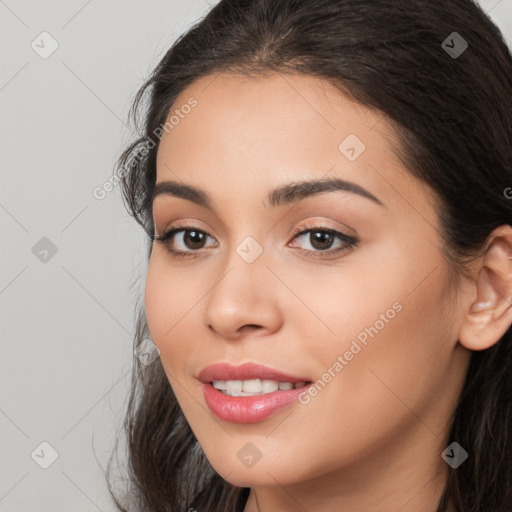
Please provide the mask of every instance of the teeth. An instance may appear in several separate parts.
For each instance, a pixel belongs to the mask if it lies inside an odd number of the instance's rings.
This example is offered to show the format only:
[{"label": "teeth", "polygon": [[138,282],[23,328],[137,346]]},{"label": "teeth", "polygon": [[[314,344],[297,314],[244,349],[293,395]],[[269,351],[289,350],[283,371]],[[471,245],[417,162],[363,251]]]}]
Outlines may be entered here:
[{"label": "teeth", "polygon": [[262,384],[261,380],[257,379],[252,379],[254,380],[247,380],[243,381],[242,390],[244,392],[257,393],[261,393],[262,389]]},{"label": "teeth", "polygon": [[280,382],[273,380],[249,379],[251,380],[230,380],[226,381],[222,380],[213,380],[212,385],[217,389],[230,396],[253,396],[270,393],[280,390],[291,390],[295,388],[299,388],[305,386],[306,382],[290,383],[292,382]]},{"label": "teeth", "polygon": [[243,381],[239,380],[234,380],[232,381],[226,381],[227,390],[226,388],[226,390],[227,394],[239,393],[242,391],[242,387]]},{"label": "teeth", "polygon": [[227,388],[226,381],[220,380],[214,380],[212,383],[212,384],[216,389],[221,390],[227,390]]},{"label": "teeth", "polygon": [[[279,388],[279,384],[277,381],[271,380],[263,380],[262,387],[263,394],[264,393],[268,393],[277,391]],[[289,384],[293,386],[291,383],[287,383]]]}]

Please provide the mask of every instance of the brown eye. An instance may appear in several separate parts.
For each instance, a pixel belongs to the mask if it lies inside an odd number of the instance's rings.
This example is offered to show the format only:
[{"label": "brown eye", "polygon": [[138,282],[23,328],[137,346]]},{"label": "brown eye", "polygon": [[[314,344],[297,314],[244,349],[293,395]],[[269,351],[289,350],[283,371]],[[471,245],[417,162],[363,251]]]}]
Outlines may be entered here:
[{"label": "brown eye", "polygon": [[[309,244],[310,248],[306,249],[297,249],[308,257],[314,258],[328,256],[347,250],[359,243],[357,239],[339,231],[329,228],[318,226],[303,226],[304,229],[293,237],[294,240],[304,237]],[[208,237],[213,238],[207,233],[192,226],[181,226],[167,230],[161,235],[155,235],[152,240],[163,244],[171,255],[182,259],[187,258],[192,258],[200,255],[206,247],[205,242]],[[337,238],[340,242],[338,246],[333,249],[332,247]]]},{"label": "brown eye", "polygon": [[[298,248],[299,251],[309,257],[320,258],[341,252],[349,249],[358,243],[357,239],[339,231],[330,228],[318,226],[311,226],[305,225],[303,230],[298,233],[294,236],[293,240],[298,240],[302,238],[309,244],[309,248],[304,249]],[[339,241],[338,247],[332,248],[337,238]]]},{"label": "brown eye", "polygon": [[332,233],[325,231],[320,230],[310,231],[310,236],[309,240],[311,245],[316,249],[320,250],[324,250],[329,249],[333,242],[335,238]]},{"label": "brown eye", "polygon": [[182,240],[185,246],[190,249],[202,249],[206,239],[206,235],[202,232],[197,230],[183,230],[184,236],[183,234]]},{"label": "brown eye", "polygon": [[[166,231],[161,235],[154,235],[153,240],[163,244],[170,253],[174,256],[178,256],[182,258],[187,257],[194,257],[196,252],[198,252],[205,247],[206,238],[210,236],[203,231],[190,226],[189,228],[185,227],[177,227]],[[179,246],[176,248],[176,243]]]}]

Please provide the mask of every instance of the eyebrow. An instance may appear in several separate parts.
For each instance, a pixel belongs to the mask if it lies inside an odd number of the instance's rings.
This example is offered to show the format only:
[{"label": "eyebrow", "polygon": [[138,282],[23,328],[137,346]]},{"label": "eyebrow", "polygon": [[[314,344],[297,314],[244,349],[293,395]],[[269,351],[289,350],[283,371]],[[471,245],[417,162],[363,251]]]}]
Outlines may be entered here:
[{"label": "eyebrow", "polygon": [[[282,185],[271,191],[266,198],[270,207],[276,207],[291,203],[294,203],[309,197],[322,193],[337,191],[343,191],[352,193],[368,199],[379,205],[384,206],[382,202],[367,190],[359,185],[355,183],[337,178],[328,178],[310,181],[299,181]],[[152,194],[151,205],[157,196],[164,195],[168,195],[189,200],[199,205],[212,210],[212,201],[209,195],[204,191],[193,186],[184,184],[174,181],[165,181],[156,185]]]}]

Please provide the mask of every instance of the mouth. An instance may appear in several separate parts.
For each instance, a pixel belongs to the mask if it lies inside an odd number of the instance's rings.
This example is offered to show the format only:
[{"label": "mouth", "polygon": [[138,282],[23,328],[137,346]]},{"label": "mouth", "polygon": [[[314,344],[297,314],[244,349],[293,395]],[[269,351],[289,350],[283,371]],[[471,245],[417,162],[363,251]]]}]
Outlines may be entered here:
[{"label": "mouth", "polygon": [[198,378],[203,384],[203,395],[207,405],[211,412],[220,419],[234,423],[256,423],[266,419],[278,411],[298,400],[299,396],[312,384],[312,380],[301,376],[293,376],[269,367],[251,363],[247,363],[237,366],[224,363],[218,363],[206,367],[200,372]]},{"label": "mouth", "polygon": [[305,387],[312,382],[308,381],[303,381],[294,383],[287,381],[281,381],[266,379],[251,379],[247,380],[213,380],[210,384],[222,393],[229,396],[259,396],[279,391],[288,391],[294,389],[299,389]]}]

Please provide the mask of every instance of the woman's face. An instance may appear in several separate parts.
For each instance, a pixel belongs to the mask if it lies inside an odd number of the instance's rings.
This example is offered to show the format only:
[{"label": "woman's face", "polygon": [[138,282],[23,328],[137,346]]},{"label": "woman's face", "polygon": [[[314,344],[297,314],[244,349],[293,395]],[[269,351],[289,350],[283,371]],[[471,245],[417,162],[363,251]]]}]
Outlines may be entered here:
[{"label": "woman's face", "polygon": [[[183,92],[174,103],[157,155],[157,185],[169,182],[201,190],[210,204],[194,202],[192,194],[172,194],[176,187],[162,188],[152,204],[156,234],[178,227],[182,229],[164,243],[154,241],[147,277],[145,303],[149,328],[174,393],[197,439],[217,472],[234,485],[258,487],[299,484],[332,477],[341,486],[340,475],[351,476],[350,485],[371,481],[374,474],[387,472],[395,479],[398,471],[410,480],[446,466],[441,458],[447,439],[448,420],[461,390],[470,352],[456,342],[462,315],[441,249],[439,225],[431,192],[403,169],[390,148],[391,132],[382,116],[348,100],[325,81],[312,77],[273,74],[256,78],[223,74],[200,79]],[[307,187],[307,182],[335,180],[343,188]],[[212,386],[212,380],[231,394],[263,390],[264,395],[230,396]],[[169,249],[186,252],[185,258],[174,256]]]}]

